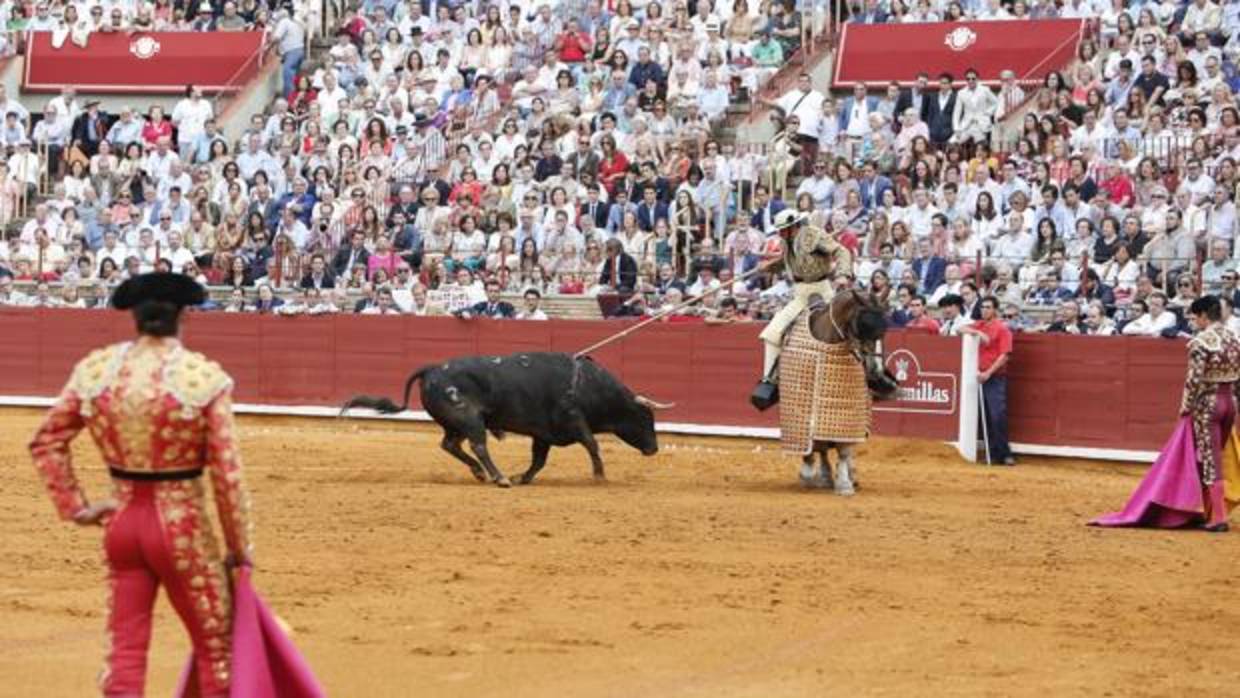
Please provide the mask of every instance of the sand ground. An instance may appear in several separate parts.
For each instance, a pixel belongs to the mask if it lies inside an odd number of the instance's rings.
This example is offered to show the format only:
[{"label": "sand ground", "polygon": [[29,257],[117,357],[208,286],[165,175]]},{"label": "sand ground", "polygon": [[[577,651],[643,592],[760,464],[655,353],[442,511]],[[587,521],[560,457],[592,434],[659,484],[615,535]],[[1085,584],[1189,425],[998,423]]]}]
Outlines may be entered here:
[{"label": "sand ground", "polygon": [[[860,495],[849,499],[798,488],[794,465],[767,442],[664,437],[660,454],[646,459],[609,437],[604,448],[610,483],[592,484],[584,450],[557,450],[536,486],[505,491],[473,482],[465,468],[440,451],[432,428],[403,423],[243,418],[241,432],[256,515],[257,585],[285,620],[331,695],[352,698],[423,696],[723,697],[866,696],[1240,696],[1234,656],[1240,621],[1236,596],[1240,534],[1086,529],[1086,518],[1121,506],[1142,468],[1078,461],[1026,459],[1015,470],[971,466],[938,444],[875,440],[862,453]],[[0,411],[0,526],[0,696],[92,696],[102,649],[103,604],[98,531],[57,523],[23,447],[39,415],[36,411]],[[161,598],[147,694],[169,695],[188,643]],[[528,459],[528,440],[512,436],[492,451],[509,475],[520,473]],[[94,448],[81,442],[75,450],[92,493],[107,487]]]}]

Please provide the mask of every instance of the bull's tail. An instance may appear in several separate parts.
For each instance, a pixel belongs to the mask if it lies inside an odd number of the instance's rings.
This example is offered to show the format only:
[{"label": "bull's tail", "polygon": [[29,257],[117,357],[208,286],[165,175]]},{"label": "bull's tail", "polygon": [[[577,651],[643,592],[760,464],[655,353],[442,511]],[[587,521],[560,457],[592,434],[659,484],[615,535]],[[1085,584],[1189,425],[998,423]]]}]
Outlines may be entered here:
[{"label": "bull's tail", "polygon": [[352,398],[343,405],[339,416],[343,417],[351,407],[361,407],[373,409],[383,414],[395,414],[408,409],[409,402],[414,383],[423,378],[429,367],[424,367],[412,373],[407,380],[405,385],[402,403],[398,405],[388,398],[359,395]]}]

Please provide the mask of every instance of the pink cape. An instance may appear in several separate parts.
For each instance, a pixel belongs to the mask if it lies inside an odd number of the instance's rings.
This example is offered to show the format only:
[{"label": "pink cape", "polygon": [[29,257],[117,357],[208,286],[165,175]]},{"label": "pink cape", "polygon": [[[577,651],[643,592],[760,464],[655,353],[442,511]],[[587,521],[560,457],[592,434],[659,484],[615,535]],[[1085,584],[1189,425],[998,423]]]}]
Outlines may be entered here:
[{"label": "pink cape", "polygon": [[[326,694],[319,685],[308,665],[281,628],[279,622],[252,586],[250,567],[242,567],[237,571],[233,592],[234,608],[233,651],[230,696],[249,698],[323,698]],[[176,698],[193,698],[199,694],[192,653],[176,693]]]},{"label": "pink cape", "polygon": [[1090,522],[1090,525],[1110,527],[1131,527],[1178,528],[1204,521],[1204,502],[1197,466],[1191,417],[1181,417],[1174,432],[1122,511],[1105,515]]}]

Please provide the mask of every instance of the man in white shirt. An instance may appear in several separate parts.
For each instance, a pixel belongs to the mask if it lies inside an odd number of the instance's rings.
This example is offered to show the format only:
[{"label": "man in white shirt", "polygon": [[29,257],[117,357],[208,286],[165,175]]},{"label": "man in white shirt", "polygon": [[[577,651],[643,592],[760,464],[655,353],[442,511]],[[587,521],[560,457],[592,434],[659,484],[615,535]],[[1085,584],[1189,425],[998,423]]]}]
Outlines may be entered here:
[{"label": "man in white shirt", "polygon": [[260,149],[260,136],[256,133],[250,133],[246,139],[246,150],[238,155],[235,161],[243,178],[248,181],[252,181],[255,175],[260,170],[264,170],[269,176],[276,168],[276,161],[265,151]]},{"label": "man in white shirt", "polygon": [[[545,92],[544,87],[538,82],[538,68],[532,65],[526,67],[522,72],[522,76],[514,84],[511,91],[513,102],[520,110],[529,110],[535,97]],[[613,82],[620,81],[620,86],[615,88],[622,91],[626,84],[622,73],[618,78],[613,74],[611,78]]]},{"label": "man in white shirt", "polygon": [[797,87],[774,101],[764,100],[768,106],[777,107],[783,112],[786,118],[795,115],[799,120],[798,133],[803,146],[811,145],[812,153],[803,153],[803,158],[809,159],[816,155],[817,145],[818,121],[822,112],[822,103],[825,98],[823,94],[813,89],[810,74],[803,71],[798,77]]},{"label": "man in white shirt", "polygon": [[188,161],[193,155],[194,145],[199,136],[205,131],[205,122],[213,117],[213,109],[211,103],[203,98],[201,88],[191,85],[187,90],[187,97],[179,101],[174,108],[171,117],[172,123],[177,127],[179,149],[183,159]]},{"label": "man in white shirt", "polygon": [[[193,179],[185,170],[183,163],[178,160],[173,160],[170,164],[167,175],[156,182],[156,190],[159,200],[167,200],[173,188],[179,189],[182,194],[193,190]],[[183,222],[179,217],[177,222]]]},{"label": "man in white shirt", "polygon": [[396,304],[393,298],[392,290],[385,286],[375,292],[375,302],[362,310],[360,314],[371,315],[380,315],[401,314],[401,310]]},{"label": "man in white shirt", "polygon": [[108,140],[116,151],[123,151],[128,144],[140,140],[143,126],[142,119],[136,118],[131,107],[125,105],[120,112],[120,118],[112,124],[107,135]]},{"label": "man in white shirt", "polygon": [[831,206],[835,184],[827,173],[827,162],[820,160],[814,162],[812,176],[803,179],[796,192],[798,198],[803,194],[808,193],[813,200],[815,208],[821,210],[829,209]]},{"label": "man in white shirt", "polygon": [[992,118],[998,107],[998,101],[990,89],[980,84],[978,73],[970,68],[965,75],[967,85],[956,93],[953,117],[953,140],[960,142],[970,141],[988,144]]},{"label": "man in white shirt", "polygon": [[516,319],[521,320],[548,320],[548,317],[544,311],[540,309],[540,305],[542,296],[540,291],[535,288],[528,288],[523,292],[524,308],[516,314]]},{"label": "man in white shirt", "polygon": [[883,242],[879,249],[879,257],[875,259],[866,259],[861,262],[858,273],[858,282],[865,285],[869,285],[874,272],[882,270],[894,286],[899,281],[906,266],[904,261],[895,257],[894,252],[894,246],[889,242]]},{"label": "man in white shirt", "polygon": [[713,269],[709,267],[705,266],[698,270],[697,279],[686,290],[687,294],[691,297],[699,296],[709,291],[713,292],[719,289],[721,283],[716,277]]},{"label": "man in white shirt", "polygon": [[867,84],[858,81],[853,87],[853,95],[843,100],[838,116],[839,124],[839,131],[845,136],[855,141],[863,139],[870,134],[870,114],[878,109],[877,97],[867,97]]},{"label": "man in white shirt", "polygon": [[103,259],[110,259],[115,263],[118,268],[123,266],[125,258],[129,255],[128,251],[124,244],[120,242],[118,233],[114,230],[110,230],[104,233],[102,246],[97,253],[97,258],[101,263]]},{"label": "man in white shirt", "polygon": [[64,121],[64,126],[67,131],[81,111],[81,106],[76,98],[76,89],[72,86],[63,86],[60,94],[49,100],[48,105],[56,110],[59,120]]},{"label": "man in white shirt", "polygon": [[913,239],[923,239],[930,235],[933,217],[941,212],[932,204],[929,193],[920,186],[913,194],[913,205],[908,207],[906,213],[906,223]]},{"label": "man in white shirt", "polygon": [[288,10],[282,8],[275,11],[274,16],[276,22],[274,31],[271,36],[271,41],[277,45],[282,61],[283,94],[290,94],[294,88],[294,79],[301,67],[305,54],[305,29],[297,20],[293,18]]},{"label": "man in white shirt", "polygon": [[1216,184],[1211,204],[1206,210],[1206,220],[1207,234],[1214,239],[1225,241],[1230,246],[1236,237],[1237,218],[1235,205],[1231,200],[1231,194],[1226,186]]},{"label": "man in white shirt", "polygon": [[942,313],[939,332],[940,336],[959,336],[961,329],[972,324],[972,320],[963,313],[964,302],[963,298],[955,293],[951,293],[943,296],[937,303]]},{"label": "man in white shirt", "polygon": [[297,251],[303,251],[309,241],[310,236],[308,228],[301,221],[291,206],[285,206],[281,213],[281,218],[276,230],[276,236],[284,235],[288,237]]},{"label": "man in white shirt", "polygon": [[22,139],[17,144],[16,152],[8,158],[9,173],[19,181],[24,181],[28,188],[37,187],[40,175],[40,165],[39,158],[32,152],[30,140]]},{"label": "man in white shirt", "polygon": [[1201,277],[1204,294],[1218,295],[1222,289],[1224,275],[1235,271],[1236,267],[1235,261],[1230,256],[1230,247],[1227,241],[1215,240],[1210,244],[1210,258],[1201,265]]},{"label": "man in white shirt", "polygon": [[1180,27],[1181,40],[1185,43],[1191,42],[1196,34],[1203,33],[1209,36],[1219,35],[1222,28],[1222,11],[1220,6],[1210,0],[1194,0],[1186,9]]},{"label": "man in white shirt", "polygon": [[712,125],[716,125],[725,116],[730,99],[729,93],[719,82],[717,72],[713,70],[706,72],[705,82],[698,96],[698,107]]},{"label": "man in white shirt", "polygon": [[992,258],[1006,262],[1014,268],[1029,262],[1035,242],[1034,236],[1026,231],[1024,217],[1020,214],[1014,213],[1008,216],[1007,232],[994,240],[991,251]]},{"label": "man in white shirt", "polygon": [[1199,159],[1193,158],[1186,163],[1184,180],[1180,184],[1181,190],[1188,190],[1192,196],[1192,203],[1198,205],[1209,203],[1212,199],[1215,186],[1214,180],[1209,175],[1204,173],[1202,163]]},{"label": "man in white shirt", "polygon": [[[1165,330],[1175,327],[1177,322],[1175,314],[1166,309],[1167,298],[1162,292],[1154,292],[1147,298],[1148,311],[1123,327],[1122,334],[1130,336],[1137,336],[1158,337]],[[1138,305],[1141,301],[1134,301],[1134,306]]]},{"label": "man in white shirt", "polygon": [[14,281],[12,276],[7,271],[0,274],[0,306],[8,306],[23,307],[29,305],[29,298],[24,294],[13,288]]},{"label": "man in white shirt", "polygon": [[1073,130],[1070,137],[1070,145],[1073,152],[1080,152],[1089,147],[1095,152],[1101,152],[1108,131],[1098,120],[1097,116],[1093,110],[1084,110],[1082,124]]},{"label": "man in white shirt", "polygon": [[145,168],[148,174],[157,182],[167,177],[171,170],[172,163],[178,159],[176,155],[171,149],[170,137],[164,136],[157,140],[155,149],[148,154],[145,163]]},{"label": "man in white shirt", "polygon": [[185,264],[194,262],[194,257],[192,252],[183,246],[183,237],[181,233],[174,230],[168,233],[167,238],[167,245],[160,252],[161,258],[170,261],[172,269],[178,271],[182,270]]}]

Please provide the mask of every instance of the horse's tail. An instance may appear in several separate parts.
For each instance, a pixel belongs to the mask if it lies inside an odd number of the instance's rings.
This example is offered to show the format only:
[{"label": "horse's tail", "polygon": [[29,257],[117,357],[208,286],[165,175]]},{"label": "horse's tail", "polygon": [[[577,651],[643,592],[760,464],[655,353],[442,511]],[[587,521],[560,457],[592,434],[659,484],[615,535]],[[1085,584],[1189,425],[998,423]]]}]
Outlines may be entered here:
[{"label": "horse's tail", "polygon": [[398,405],[388,398],[362,395],[354,396],[343,405],[339,416],[343,417],[351,407],[361,407],[373,409],[383,414],[395,414],[407,409],[414,383],[423,378],[430,367],[423,367],[412,373],[407,380],[405,385],[402,403]]}]

